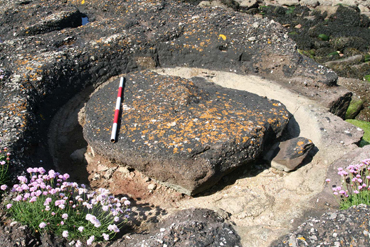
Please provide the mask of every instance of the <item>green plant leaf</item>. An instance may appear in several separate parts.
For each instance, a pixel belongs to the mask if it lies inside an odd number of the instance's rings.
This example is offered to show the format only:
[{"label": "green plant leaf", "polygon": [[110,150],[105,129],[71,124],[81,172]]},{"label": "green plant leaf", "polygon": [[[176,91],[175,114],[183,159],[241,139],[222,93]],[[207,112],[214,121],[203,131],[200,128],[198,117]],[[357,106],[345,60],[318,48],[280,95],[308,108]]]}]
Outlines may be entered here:
[{"label": "green plant leaf", "polygon": [[324,41],[328,41],[329,40],[329,36],[325,34],[320,34],[319,33],[318,38]]}]

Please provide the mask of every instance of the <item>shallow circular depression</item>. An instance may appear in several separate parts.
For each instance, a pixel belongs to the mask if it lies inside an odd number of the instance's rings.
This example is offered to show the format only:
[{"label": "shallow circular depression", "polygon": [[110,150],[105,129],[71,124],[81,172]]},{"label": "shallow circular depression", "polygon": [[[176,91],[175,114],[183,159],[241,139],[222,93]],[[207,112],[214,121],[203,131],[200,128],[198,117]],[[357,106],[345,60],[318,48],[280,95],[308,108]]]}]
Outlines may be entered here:
[{"label": "shallow circular depression", "polygon": [[[255,164],[255,170],[245,170],[241,169],[224,177],[220,182],[208,191],[194,198],[183,195],[152,180],[139,172],[112,162],[97,154],[91,149],[83,139],[81,123],[83,125],[83,106],[94,89],[89,88],[78,94],[59,110],[52,121],[49,130],[49,145],[55,166],[61,171],[70,173],[72,181],[89,184],[93,187],[108,187],[113,193],[127,195],[135,199],[133,208],[135,224],[140,225],[140,230],[149,227],[151,221],[157,221],[164,215],[179,209],[194,207],[208,208],[214,210],[234,224],[236,229],[241,237],[243,246],[266,246],[274,240],[286,233],[294,226],[301,222],[307,213],[312,214],[319,213],[326,209],[320,201],[317,205],[311,201],[323,188],[327,169],[330,164],[355,147],[352,143],[341,143],[335,139],[327,138],[338,130],[330,129],[322,119],[329,119],[332,125],[343,120],[329,113],[327,109],[308,99],[290,91],[274,82],[255,76],[239,75],[232,73],[193,68],[172,68],[154,70],[160,74],[185,77],[202,77],[219,85],[240,90],[244,90],[282,102],[293,115],[297,124],[291,126],[293,135],[306,137],[312,140],[317,147],[318,151],[309,163],[295,171],[290,173],[281,172],[262,164]],[[115,98],[112,102],[112,110],[115,106]]]}]

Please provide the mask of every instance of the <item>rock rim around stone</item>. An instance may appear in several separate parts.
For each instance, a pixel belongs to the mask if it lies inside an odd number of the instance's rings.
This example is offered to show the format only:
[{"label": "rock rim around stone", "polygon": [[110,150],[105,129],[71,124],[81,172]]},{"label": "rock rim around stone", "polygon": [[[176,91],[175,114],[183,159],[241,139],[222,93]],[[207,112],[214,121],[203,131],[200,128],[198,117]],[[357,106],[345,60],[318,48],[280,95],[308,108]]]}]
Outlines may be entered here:
[{"label": "rock rim around stone", "polygon": [[118,85],[118,79],[109,82],[93,94],[85,108],[85,114],[84,137],[92,148],[97,152],[118,162],[139,170],[151,178],[158,180],[188,195],[193,195],[200,192],[213,185],[222,177],[234,169],[252,162],[257,159],[266,147],[280,137],[288,123],[291,115],[281,103],[274,100],[270,100],[248,92],[225,88],[209,82],[195,78],[190,80],[178,77],[160,75],[154,72],[145,71],[126,75],[126,81],[123,91],[123,101],[116,144],[110,142],[111,128]]}]

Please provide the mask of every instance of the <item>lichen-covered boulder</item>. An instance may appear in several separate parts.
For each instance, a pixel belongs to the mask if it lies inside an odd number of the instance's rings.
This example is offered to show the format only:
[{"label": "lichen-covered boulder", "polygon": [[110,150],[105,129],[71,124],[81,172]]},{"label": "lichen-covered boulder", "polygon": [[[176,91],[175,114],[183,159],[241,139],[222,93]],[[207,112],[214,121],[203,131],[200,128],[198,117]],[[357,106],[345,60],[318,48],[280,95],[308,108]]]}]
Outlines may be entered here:
[{"label": "lichen-covered boulder", "polygon": [[254,160],[260,155],[268,140],[272,140],[280,136],[290,118],[290,114],[282,104],[247,92],[224,88],[198,78],[189,80],[178,77],[163,76],[153,72],[146,71],[127,75],[123,96],[122,112],[120,116],[119,131],[116,143],[111,143],[110,138],[118,86],[118,80],[113,80],[95,92],[87,104],[84,131],[84,137],[95,151],[119,162],[139,170],[150,177],[169,185],[186,194],[195,194],[213,185],[223,176],[235,168]]}]

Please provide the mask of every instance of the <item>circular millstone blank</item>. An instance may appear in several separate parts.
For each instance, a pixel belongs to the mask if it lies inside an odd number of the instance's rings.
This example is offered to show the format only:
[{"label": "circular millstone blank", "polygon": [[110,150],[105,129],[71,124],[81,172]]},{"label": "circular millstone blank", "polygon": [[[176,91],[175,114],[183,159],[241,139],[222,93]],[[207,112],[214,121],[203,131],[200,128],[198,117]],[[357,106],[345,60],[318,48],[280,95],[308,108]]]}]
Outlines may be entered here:
[{"label": "circular millstone blank", "polygon": [[272,141],[282,133],[290,118],[290,114],[282,104],[276,101],[267,99],[251,93],[221,87],[199,78],[186,79],[178,77],[160,75],[149,71],[142,71],[127,75],[123,91],[118,133],[116,143],[111,143],[110,139],[119,82],[119,78],[113,79],[94,93],[86,106],[86,122],[84,126],[84,136],[88,143],[100,154],[141,171],[148,176],[174,188],[183,193],[193,195],[213,185],[223,176],[235,168],[248,163],[258,157],[261,153],[266,141]]}]

